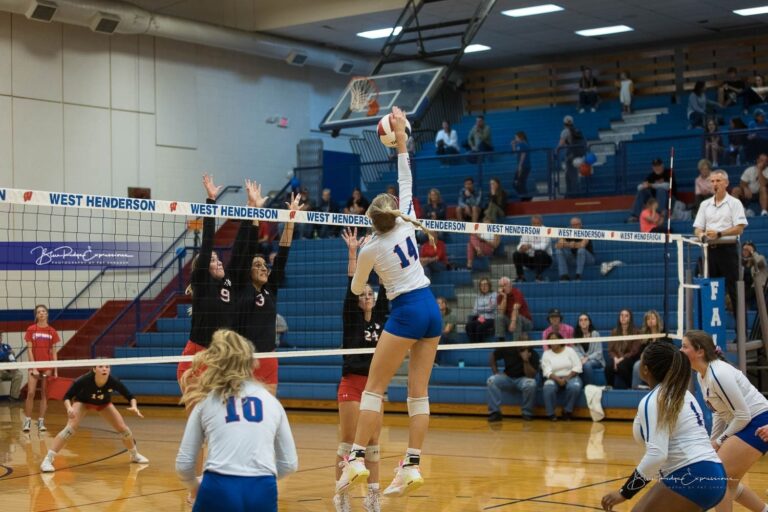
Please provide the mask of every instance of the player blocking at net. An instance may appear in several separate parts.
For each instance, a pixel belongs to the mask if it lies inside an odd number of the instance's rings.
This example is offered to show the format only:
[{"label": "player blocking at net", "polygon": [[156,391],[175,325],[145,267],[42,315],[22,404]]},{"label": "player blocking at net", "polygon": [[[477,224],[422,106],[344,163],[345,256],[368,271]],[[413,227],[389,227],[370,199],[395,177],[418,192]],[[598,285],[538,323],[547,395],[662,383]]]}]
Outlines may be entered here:
[{"label": "player blocking at net", "polygon": [[42,472],[54,472],[55,468],[53,464],[55,457],[75,433],[83,417],[91,410],[98,412],[105,421],[110,424],[121,437],[124,445],[130,455],[131,463],[148,464],[149,460],[138,452],[132,432],[111,400],[111,393],[115,390],[131,403],[127,410],[143,418],[138,408],[136,398],[120,380],[110,375],[110,365],[98,365],[75,381],[65,395],[64,400],[68,418],[67,425],[58,433],[40,467]]},{"label": "player blocking at net", "polygon": [[388,122],[395,134],[398,154],[398,180],[400,200],[388,194],[380,194],[372,202],[366,213],[372,222],[374,234],[372,238],[359,252],[356,269],[351,285],[352,292],[359,296],[365,291],[370,271],[374,270],[385,287],[391,306],[391,312],[375,350],[365,388],[360,401],[360,410],[354,443],[336,486],[336,493],[346,492],[351,484],[364,481],[370,474],[365,465],[366,448],[381,419],[384,392],[406,355],[410,351],[407,406],[409,417],[409,442],[405,457],[396,470],[396,476],[383,495],[400,496],[421,486],[423,482],[419,466],[422,445],[429,425],[429,412],[428,385],[442,328],[442,320],[436,300],[429,288],[430,282],[420,265],[415,236],[415,226],[423,230],[434,244],[434,236],[418,222],[408,217],[413,213],[412,194],[412,179],[406,144],[407,139],[405,114],[394,106]]}]

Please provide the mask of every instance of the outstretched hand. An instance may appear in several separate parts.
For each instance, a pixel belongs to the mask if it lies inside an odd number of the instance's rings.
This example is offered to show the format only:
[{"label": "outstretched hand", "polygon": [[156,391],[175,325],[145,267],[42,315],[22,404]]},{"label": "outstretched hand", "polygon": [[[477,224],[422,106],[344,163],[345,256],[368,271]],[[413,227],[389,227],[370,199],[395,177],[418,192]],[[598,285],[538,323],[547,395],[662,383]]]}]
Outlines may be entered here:
[{"label": "outstretched hand", "polygon": [[126,410],[134,413],[140,418],[144,418],[143,414],[140,412],[137,405],[133,405],[129,407]]},{"label": "outstretched hand", "polygon": [[391,125],[395,133],[401,133],[405,134],[406,124],[406,118],[405,114],[399,107],[393,106],[391,116]]},{"label": "outstretched hand", "polygon": [[286,202],[286,205],[290,211],[296,211],[301,210],[300,197],[302,196],[292,193],[291,195],[291,199],[290,203]]},{"label": "outstretched hand", "polygon": [[203,176],[203,184],[206,191],[209,199],[215,200],[222,188],[222,186],[216,186],[213,181],[213,176],[206,173]]},{"label": "outstretched hand", "polygon": [[341,235],[350,251],[355,251],[361,248],[369,241],[371,236],[367,235],[358,239],[357,236],[357,228],[351,228],[347,227],[342,233]]},{"label": "outstretched hand", "polygon": [[261,208],[266,204],[268,198],[262,196],[261,191],[261,186],[254,181],[247,179],[245,181],[245,185],[247,196],[247,206]]}]

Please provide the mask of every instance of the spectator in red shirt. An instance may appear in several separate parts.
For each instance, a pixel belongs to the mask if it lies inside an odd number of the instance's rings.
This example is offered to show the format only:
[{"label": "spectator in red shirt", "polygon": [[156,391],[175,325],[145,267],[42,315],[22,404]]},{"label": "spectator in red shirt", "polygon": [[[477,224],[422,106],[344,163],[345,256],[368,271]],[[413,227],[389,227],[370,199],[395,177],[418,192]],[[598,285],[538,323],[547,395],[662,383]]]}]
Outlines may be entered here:
[{"label": "spectator in red shirt", "polygon": [[[27,328],[24,338],[26,342],[30,361],[56,361],[55,345],[61,341],[56,330],[48,324],[48,307],[41,304],[35,307],[35,316],[36,322]],[[41,381],[41,396],[40,411],[38,421],[38,431],[43,432],[47,430],[44,424],[44,419],[47,407],[46,386],[46,378],[52,374],[57,377],[57,370],[49,368],[34,368],[29,370],[28,386],[25,407],[25,419],[23,425],[23,432],[29,432],[31,428],[31,415],[33,411],[35,395],[38,381]]]},{"label": "spectator in red shirt", "polygon": [[660,233],[664,232],[664,215],[658,211],[658,202],[655,198],[651,198],[646,202],[645,209],[641,212],[640,221],[640,230],[645,233],[652,232],[656,232]]},{"label": "spectator in red shirt", "polygon": [[445,271],[448,267],[449,263],[447,258],[446,245],[442,240],[436,239],[435,246],[428,242],[423,243],[420,248],[419,258],[424,270],[425,275],[430,279],[433,273]]},{"label": "spectator in red shirt", "polygon": [[521,335],[530,331],[533,325],[531,314],[527,303],[521,290],[514,287],[509,277],[501,277],[498,282],[499,289],[497,299],[498,313],[496,317],[495,332],[496,336],[499,341],[503,341],[506,337],[506,332],[513,333],[513,340],[517,341],[521,339]]}]

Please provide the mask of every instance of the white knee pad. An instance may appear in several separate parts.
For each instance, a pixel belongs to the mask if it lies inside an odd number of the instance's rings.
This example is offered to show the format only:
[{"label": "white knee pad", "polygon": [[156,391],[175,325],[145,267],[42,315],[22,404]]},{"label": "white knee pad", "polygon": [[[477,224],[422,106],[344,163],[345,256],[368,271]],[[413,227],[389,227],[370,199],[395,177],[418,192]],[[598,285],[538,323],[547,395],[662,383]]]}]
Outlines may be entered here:
[{"label": "white knee pad", "polygon": [[744,489],[744,485],[740,482],[738,485],[736,490],[734,494],[734,501],[739,498],[742,493]]},{"label": "white knee pad", "polygon": [[67,440],[74,435],[76,431],[68,425],[61,431],[60,431],[58,435],[64,440]]},{"label": "white knee pad", "polygon": [[353,444],[342,442],[338,445],[337,451],[337,455],[342,458],[349,455],[350,452]]},{"label": "white knee pad", "polygon": [[372,392],[364,391],[362,394],[360,404],[360,412],[365,410],[380,413],[382,408],[383,396]]},{"label": "white knee pad", "polygon": [[380,462],[380,445],[369,445],[366,447],[365,460],[369,462]]},{"label": "white knee pad", "polygon": [[429,402],[429,397],[423,397],[415,398],[407,397],[407,404],[408,412],[409,416],[424,415],[430,415]]},{"label": "white knee pad", "polygon": [[131,438],[132,437],[132,433],[130,429],[129,428],[125,428],[127,429],[121,432],[120,433],[121,437],[125,439]]}]

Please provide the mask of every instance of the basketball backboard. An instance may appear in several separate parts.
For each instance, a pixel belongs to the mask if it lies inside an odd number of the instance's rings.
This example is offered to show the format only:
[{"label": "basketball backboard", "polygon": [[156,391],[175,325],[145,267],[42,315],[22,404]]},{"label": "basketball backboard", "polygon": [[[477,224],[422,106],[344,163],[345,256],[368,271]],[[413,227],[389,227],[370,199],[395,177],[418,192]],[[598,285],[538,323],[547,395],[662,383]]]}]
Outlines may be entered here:
[{"label": "basketball backboard", "polygon": [[429,102],[437,92],[445,67],[439,67],[421,70],[364,77],[354,77],[346,87],[339,101],[320,126],[320,130],[336,130],[344,128],[376,124],[382,115],[391,110],[392,106],[399,106],[411,120],[416,120],[425,112]]}]

